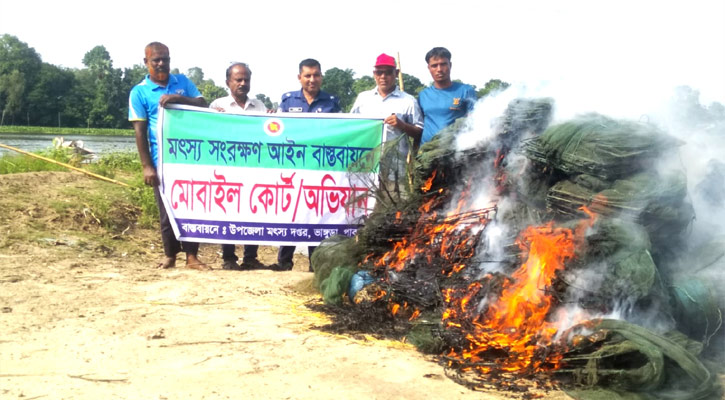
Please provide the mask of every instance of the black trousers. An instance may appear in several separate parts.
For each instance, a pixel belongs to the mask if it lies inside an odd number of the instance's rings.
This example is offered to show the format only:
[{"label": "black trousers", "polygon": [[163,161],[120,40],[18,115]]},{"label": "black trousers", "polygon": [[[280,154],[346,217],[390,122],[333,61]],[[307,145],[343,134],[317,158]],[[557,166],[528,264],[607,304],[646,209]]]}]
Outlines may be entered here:
[{"label": "black trousers", "polygon": [[197,255],[199,246],[199,243],[193,242],[181,242],[177,240],[171,226],[170,221],[162,200],[159,188],[158,186],[154,186],[153,188],[160,214],[160,229],[164,250],[164,254],[168,257],[174,257],[182,250],[188,254]]},{"label": "black trousers", "polygon": [[[235,244],[222,244],[221,247],[222,247],[223,259],[225,261],[237,261],[238,259],[235,253]],[[257,259],[258,245],[244,245],[244,260]]]},{"label": "black trousers", "polygon": [[[278,264],[293,264],[293,255],[297,246],[280,246],[278,253]],[[311,257],[312,253],[313,253],[317,246],[308,246],[308,257]]]}]

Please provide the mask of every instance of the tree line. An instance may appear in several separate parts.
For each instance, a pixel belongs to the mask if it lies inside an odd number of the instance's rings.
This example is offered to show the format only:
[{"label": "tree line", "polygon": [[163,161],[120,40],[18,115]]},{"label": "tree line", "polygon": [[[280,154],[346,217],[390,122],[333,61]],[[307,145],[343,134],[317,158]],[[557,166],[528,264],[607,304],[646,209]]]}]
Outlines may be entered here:
[{"label": "tree line", "polygon": [[[60,67],[44,62],[34,49],[14,36],[5,33],[0,39],[0,125],[22,125],[79,128],[106,128],[129,129],[132,125],[127,121],[128,111],[128,95],[132,87],[143,80],[147,72],[145,65],[137,64],[129,68],[114,68],[110,54],[102,44],[89,50],[83,57],[84,68],[78,69]],[[672,101],[678,117],[709,126],[709,130],[722,131],[725,119],[725,106],[715,101],[707,107],[699,102],[699,91],[683,86],[676,89]],[[322,89],[338,96],[343,111],[349,111],[357,95],[361,92],[375,87],[375,80],[370,76],[354,77],[353,70],[334,67],[325,71]],[[224,81],[220,87],[212,79],[205,79],[201,67],[192,67],[185,74],[199,89],[208,102],[227,95]],[[416,77],[403,73],[403,89],[415,97],[426,86]],[[479,99],[495,91],[506,89],[510,83],[491,78],[482,88],[476,90]],[[257,94],[258,98],[270,109],[276,108],[277,104],[264,94]],[[173,69],[172,73],[180,73],[178,69]]]},{"label": "tree line", "polygon": [[[103,45],[99,45],[86,52],[82,61],[85,67],[80,69],[59,67],[42,61],[40,55],[31,47],[14,36],[5,33],[0,39],[0,125],[19,125],[97,128],[131,128],[127,120],[128,110],[128,95],[132,87],[143,80],[147,72],[145,65],[137,64],[129,68],[114,68],[111,56]],[[348,111],[359,93],[375,87],[374,79],[370,76],[355,78],[353,70],[336,68],[325,70],[322,89],[338,96],[343,110]],[[210,79],[205,79],[201,67],[192,67],[185,74],[198,88],[208,102],[227,95],[227,90]],[[403,84],[405,91],[415,96],[426,86],[417,78],[403,73]],[[506,88],[509,84],[493,78],[478,92],[481,97],[494,90]],[[278,104],[263,94],[257,94],[258,98],[270,109],[276,108]],[[180,73],[178,69],[173,69],[172,73]]]}]

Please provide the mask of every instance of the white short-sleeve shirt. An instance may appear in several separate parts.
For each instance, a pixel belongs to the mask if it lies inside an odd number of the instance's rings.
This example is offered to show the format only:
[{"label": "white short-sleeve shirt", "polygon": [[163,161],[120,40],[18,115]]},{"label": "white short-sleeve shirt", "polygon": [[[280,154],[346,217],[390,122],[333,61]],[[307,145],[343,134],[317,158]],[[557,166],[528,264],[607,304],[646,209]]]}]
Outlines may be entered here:
[{"label": "white short-sleeve shirt", "polygon": [[240,106],[233,97],[230,95],[215,100],[210,104],[209,108],[219,108],[224,109],[224,112],[229,113],[263,112],[261,113],[267,112],[267,109],[263,102],[258,99],[248,97],[244,107]]}]

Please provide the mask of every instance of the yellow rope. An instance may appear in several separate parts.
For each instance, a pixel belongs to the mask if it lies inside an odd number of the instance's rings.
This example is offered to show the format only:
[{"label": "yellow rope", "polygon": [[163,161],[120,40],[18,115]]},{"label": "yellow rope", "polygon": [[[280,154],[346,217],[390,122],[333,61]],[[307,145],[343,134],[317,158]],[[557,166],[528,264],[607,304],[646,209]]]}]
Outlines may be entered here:
[{"label": "yellow rope", "polygon": [[0,147],[8,149],[26,155],[36,158],[58,165],[62,166],[69,169],[89,175],[95,178],[120,185],[126,187],[130,187],[128,184],[109,178],[75,167],[68,164],[64,163],[42,156],[35,154],[10,146],[0,143]]}]

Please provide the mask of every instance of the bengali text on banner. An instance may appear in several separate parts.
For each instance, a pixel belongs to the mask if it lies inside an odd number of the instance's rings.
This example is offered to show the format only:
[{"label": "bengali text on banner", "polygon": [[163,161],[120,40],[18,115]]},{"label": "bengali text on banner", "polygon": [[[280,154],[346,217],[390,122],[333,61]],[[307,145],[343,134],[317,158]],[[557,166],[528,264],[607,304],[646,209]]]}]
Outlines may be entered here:
[{"label": "bengali text on banner", "polygon": [[360,118],[345,114],[228,114],[202,108],[173,105],[162,110],[158,121],[159,165],[162,197],[174,231],[179,240],[213,243],[292,245],[299,244],[314,245],[326,238],[336,235],[354,236],[364,217],[373,209],[375,199],[368,189],[378,178],[378,150],[383,139],[382,119]]}]

